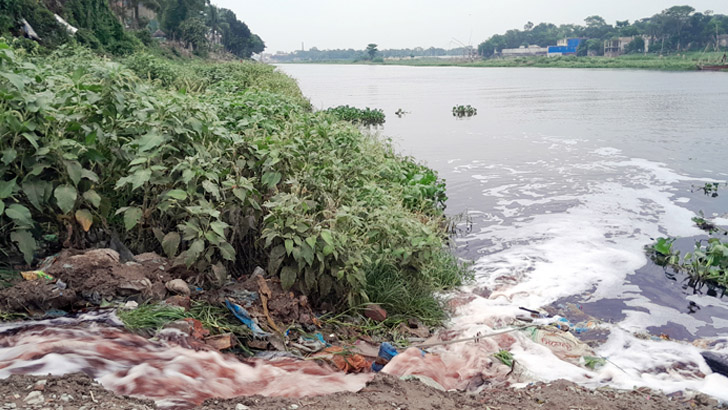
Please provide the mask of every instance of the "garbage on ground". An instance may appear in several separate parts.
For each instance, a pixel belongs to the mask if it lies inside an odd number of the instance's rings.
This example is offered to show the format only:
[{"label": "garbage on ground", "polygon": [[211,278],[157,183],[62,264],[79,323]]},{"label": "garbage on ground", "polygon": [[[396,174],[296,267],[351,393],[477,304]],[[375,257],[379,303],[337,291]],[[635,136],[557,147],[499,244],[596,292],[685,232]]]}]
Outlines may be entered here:
[{"label": "garbage on ground", "polygon": [[223,350],[232,348],[234,345],[234,340],[233,342],[234,336],[230,333],[227,333],[208,337],[204,339],[205,343],[210,346],[217,350]]},{"label": "garbage on ground", "polygon": [[379,305],[375,304],[369,304],[364,310],[364,314],[366,317],[378,322],[381,322],[387,319],[387,314],[386,310]]},{"label": "garbage on ground", "polygon": [[532,340],[548,348],[558,357],[563,360],[569,361],[577,364],[582,356],[594,356],[593,352],[589,346],[574,337],[571,333],[561,331],[557,329],[552,330],[540,327],[530,327],[525,330],[529,335]]},{"label": "garbage on ground", "polygon": [[382,368],[388,364],[391,359],[399,353],[395,347],[389,343],[385,342],[380,345],[377,357],[373,363],[372,362],[371,368],[374,372],[378,372],[382,370]]},{"label": "garbage on ground", "polygon": [[264,338],[270,336],[270,334],[262,330],[259,326],[252,318],[245,308],[239,305],[226,300],[225,303],[228,309],[232,312],[234,316],[244,324],[253,332],[253,336],[257,338]]},{"label": "garbage on ground", "polygon": [[21,276],[26,280],[29,281],[33,281],[39,279],[39,278],[49,280],[54,280],[55,278],[51,275],[48,274],[41,270],[36,270],[34,271],[25,271],[21,272]]},{"label": "garbage on ground", "polygon": [[190,296],[191,293],[188,284],[184,280],[180,279],[174,279],[165,283],[166,289],[175,294],[186,296]]},{"label": "garbage on ground", "polygon": [[369,371],[371,364],[364,356],[357,354],[338,346],[332,346],[325,349],[321,352],[311,356],[311,359],[320,360],[324,360],[331,363],[337,367],[338,369],[347,373],[359,373]]},{"label": "garbage on ground", "polygon": [[302,335],[298,337],[297,343],[292,343],[293,346],[298,348],[303,351],[309,353],[313,353],[318,352],[324,349],[328,346],[330,346],[323,338],[322,333],[317,333],[312,337]]},{"label": "garbage on ground", "polygon": [[447,391],[444,387],[437,382],[431,378],[423,375],[408,375],[400,377],[400,379],[406,381],[413,380],[418,381],[428,386],[436,389],[442,391]]}]

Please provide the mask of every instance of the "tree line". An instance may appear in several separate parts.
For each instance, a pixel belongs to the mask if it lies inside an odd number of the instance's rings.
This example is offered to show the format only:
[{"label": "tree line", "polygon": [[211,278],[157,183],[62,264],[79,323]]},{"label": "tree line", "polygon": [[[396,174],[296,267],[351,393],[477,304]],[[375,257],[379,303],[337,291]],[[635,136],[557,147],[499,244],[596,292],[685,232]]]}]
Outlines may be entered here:
[{"label": "tree line", "polygon": [[579,54],[590,54],[603,55],[603,41],[621,37],[639,36],[628,47],[627,52],[645,52],[645,38],[650,41],[649,52],[666,53],[702,50],[707,47],[718,46],[718,36],[728,32],[728,15],[716,14],[711,11],[697,12],[692,6],[673,6],[653,16],[637,20],[631,23],[627,20],[617,22],[613,25],[608,24],[601,16],[596,15],[587,17],[584,25],[564,24],[557,26],[551,23],[542,23],[535,26],[531,21],[524,25],[523,30],[513,29],[503,34],[497,34],[478,45],[478,53],[484,57],[490,57],[506,48],[517,48],[521,46],[536,45],[544,47],[556,44],[559,39],[576,37],[589,39],[579,48]]},{"label": "tree line", "polygon": [[[286,54],[279,54],[275,56],[275,60],[281,62],[304,61],[334,61],[339,60],[344,61],[367,60],[373,60],[375,56],[370,53],[369,49],[344,49],[320,50],[315,47],[313,47],[308,50],[299,50]],[[414,48],[392,49],[376,50],[374,54],[379,58],[404,58],[427,57],[454,56],[468,55],[468,47],[463,47],[448,49],[432,47],[426,49],[421,47]]]},{"label": "tree line", "polygon": [[[251,32],[247,25],[238,19],[233,11],[212,5],[209,0],[67,0],[60,2],[53,0],[0,0],[0,34],[9,33],[18,37],[23,37],[23,20],[27,21],[40,36],[41,45],[51,48],[73,40],[99,51],[120,55],[128,54],[146,45],[153,46],[152,32],[161,29],[169,39],[179,41],[199,55],[205,56],[210,50],[221,49],[241,58],[250,58],[252,54],[263,52],[265,45],[259,36]],[[54,18],[53,14],[59,15],[79,30],[72,35]],[[157,14],[154,24],[141,14],[142,6]]]},{"label": "tree line", "polygon": [[140,6],[143,6],[157,14],[160,29],[164,31],[168,38],[181,41],[188,47],[193,49],[197,54],[206,54],[217,46],[241,58],[249,58],[252,54],[261,53],[265,48],[265,44],[259,36],[251,32],[247,25],[238,19],[234,12],[228,9],[220,8],[211,4],[210,0],[130,0],[115,3],[128,27],[139,29],[154,28],[147,19],[141,16]]}]

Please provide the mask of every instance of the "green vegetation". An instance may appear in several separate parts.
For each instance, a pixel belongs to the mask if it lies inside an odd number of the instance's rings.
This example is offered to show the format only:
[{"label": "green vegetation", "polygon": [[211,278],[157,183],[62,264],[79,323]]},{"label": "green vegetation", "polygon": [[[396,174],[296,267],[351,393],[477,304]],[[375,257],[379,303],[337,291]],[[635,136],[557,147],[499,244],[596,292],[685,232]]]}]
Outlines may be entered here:
[{"label": "green vegetation", "polygon": [[514,361],[514,360],[513,356],[511,352],[507,350],[500,350],[499,352],[493,355],[493,356],[504,364],[509,367],[513,367]]},{"label": "green vegetation", "polygon": [[517,48],[523,45],[538,45],[543,47],[554,45],[563,38],[583,38],[590,39],[578,49],[580,55],[594,54],[604,55],[604,41],[620,37],[643,36],[640,41],[629,45],[626,51],[630,53],[645,53],[645,39],[649,40],[649,53],[663,54],[676,52],[680,53],[691,50],[702,51],[707,47],[717,47],[717,35],[728,33],[728,16],[709,12],[701,13],[689,6],[674,6],[650,17],[631,22],[625,20],[616,22],[614,26],[610,25],[600,16],[590,16],[585,19],[585,26],[569,24],[557,26],[550,23],[542,23],[534,26],[530,21],[522,30],[512,29],[501,35],[495,35],[478,45],[478,54],[484,57],[489,57],[501,52],[505,48]]},{"label": "green vegetation", "polygon": [[369,58],[369,60],[374,60],[374,59],[378,52],[377,45],[378,44],[370,43],[367,47],[365,51]]},{"label": "green vegetation", "polygon": [[360,124],[365,126],[380,125],[384,124],[386,119],[385,115],[381,109],[371,109],[368,107],[362,109],[345,105],[344,105],[324,110],[324,112],[332,115],[338,119],[343,121],[347,121],[356,124]]},{"label": "green vegetation", "polygon": [[[159,45],[152,39],[152,32],[162,27],[166,38],[177,41],[198,55],[205,56],[211,51],[224,51],[241,58],[249,58],[254,53],[261,53],[266,48],[260,37],[252,33],[244,22],[239,21],[232,11],[219,8],[204,0],[138,0],[114,2],[103,0],[68,0],[61,2],[50,0],[0,0],[0,35],[23,36],[22,19],[26,19],[35,30],[40,38],[39,42],[44,48],[53,49],[63,44],[76,43],[84,45],[100,53],[116,55],[126,55],[143,50],[159,50]],[[55,19],[54,12],[79,30],[73,35]],[[151,22],[140,16],[141,5],[157,15]],[[136,30],[126,32],[120,20]],[[29,40],[25,45],[29,48],[35,48]]]},{"label": "green vegetation", "polygon": [[[392,314],[411,314],[430,322],[442,317],[434,292],[460,284],[465,273],[446,250],[445,186],[433,171],[393,151],[392,147],[327,113],[313,113],[294,82],[270,66],[250,62],[213,64],[197,61],[181,64],[139,53],[118,62],[103,59],[88,51],[65,47],[45,58],[35,58],[0,42],[0,251],[6,256],[5,263],[33,263],[41,254],[47,234],[67,246],[84,247],[115,232],[135,252],[156,251],[222,282],[230,275],[249,274],[256,265],[267,266],[268,273],[279,277],[284,288],[294,288],[308,295],[314,304],[329,303],[341,310],[373,301],[387,306]],[[397,286],[397,293],[383,292],[375,282],[383,278]],[[427,304],[426,310],[394,303],[405,300]]]},{"label": "green vegetation", "polygon": [[[704,283],[728,287],[728,243],[712,235],[727,235],[728,231],[715,225],[704,219],[701,213],[701,216],[692,218],[698,227],[706,231],[709,237],[696,241],[692,252],[688,252],[681,258],[680,251],[673,248],[676,238],[658,238],[656,242],[647,248],[647,252],[655,263],[662,266],[668,266],[677,271],[685,272],[691,278],[691,282],[697,284]],[[714,198],[718,196],[718,189],[721,183],[707,183],[702,187],[698,188],[706,195]]]},{"label": "green vegetation", "polygon": [[146,304],[132,310],[119,310],[117,314],[127,329],[139,331],[144,330],[157,331],[172,322],[189,318],[197,320],[214,335],[225,333],[232,333],[238,337],[250,339],[251,334],[250,330],[239,322],[228,310],[220,306],[215,306],[202,302],[193,302],[191,309],[186,312],[183,308],[175,306]]},{"label": "green vegetation", "polygon": [[461,105],[457,105],[452,108],[452,112],[453,116],[460,118],[467,117],[471,117],[477,114],[477,109],[468,104],[465,106]]}]

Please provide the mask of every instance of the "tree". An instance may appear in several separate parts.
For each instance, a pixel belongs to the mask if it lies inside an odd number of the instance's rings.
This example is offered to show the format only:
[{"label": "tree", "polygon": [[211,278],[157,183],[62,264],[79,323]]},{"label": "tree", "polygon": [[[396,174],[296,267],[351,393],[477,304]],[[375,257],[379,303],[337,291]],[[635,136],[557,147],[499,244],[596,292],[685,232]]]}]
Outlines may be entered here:
[{"label": "tree", "polygon": [[161,9],[160,3],[156,0],[130,0],[129,5],[130,3],[133,13],[133,18],[136,28],[141,28],[139,11],[140,5],[145,7],[155,12],[159,12]]},{"label": "tree", "polygon": [[373,60],[376,55],[378,51],[377,48],[377,44],[373,43],[371,43],[367,45],[366,52],[368,55],[370,60]]},{"label": "tree", "polygon": [[534,28],[534,23],[530,21],[528,21],[528,23],[524,25],[524,31],[529,31]]},{"label": "tree", "polygon": [[206,55],[209,47],[207,36],[208,29],[203,20],[199,17],[193,17],[185,20],[179,25],[180,38],[185,44],[186,47],[192,47],[196,54],[204,56]]}]

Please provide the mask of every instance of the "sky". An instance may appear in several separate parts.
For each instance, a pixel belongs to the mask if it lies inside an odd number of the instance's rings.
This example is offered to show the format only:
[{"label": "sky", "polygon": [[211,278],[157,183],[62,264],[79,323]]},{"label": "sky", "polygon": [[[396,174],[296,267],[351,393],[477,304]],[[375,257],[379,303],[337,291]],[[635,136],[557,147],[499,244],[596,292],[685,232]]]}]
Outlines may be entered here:
[{"label": "sky", "polygon": [[522,29],[525,23],[583,24],[584,17],[600,14],[610,25],[617,20],[634,20],[651,16],[671,6],[688,4],[701,12],[708,10],[728,15],[728,0],[569,0],[385,0],[212,0],[213,5],[233,10],[239,19],[245,22],[253,32],[259,35],[265,43],[267,53],[288,52],[302,48],[335,49],[364,49],[368,43],[376,43],[379,49],[433,47],[449,49],[465,45],[476,46],[491,36],[515,28]]}]

